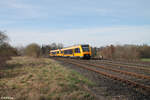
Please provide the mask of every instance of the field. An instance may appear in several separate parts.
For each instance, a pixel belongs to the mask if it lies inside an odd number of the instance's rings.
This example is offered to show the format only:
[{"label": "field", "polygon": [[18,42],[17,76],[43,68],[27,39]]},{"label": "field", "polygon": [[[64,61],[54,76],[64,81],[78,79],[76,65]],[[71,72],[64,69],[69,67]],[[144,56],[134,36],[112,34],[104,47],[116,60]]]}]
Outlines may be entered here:
[{"label": "field", "polygon": [[90,87],[94,86],[94,83],[93,83],[82,76],[78,73],[74,71],[65,68],[54,60],[46,58],[41,58],[21,57],[13,57],[12,60],[8,61],[6,66],[5,67],[0,69],[0,94],[1,98],[7,97],[12,98],[16,100],[95,100],[95,99],[90,93],[86,91],[83,87]]}]

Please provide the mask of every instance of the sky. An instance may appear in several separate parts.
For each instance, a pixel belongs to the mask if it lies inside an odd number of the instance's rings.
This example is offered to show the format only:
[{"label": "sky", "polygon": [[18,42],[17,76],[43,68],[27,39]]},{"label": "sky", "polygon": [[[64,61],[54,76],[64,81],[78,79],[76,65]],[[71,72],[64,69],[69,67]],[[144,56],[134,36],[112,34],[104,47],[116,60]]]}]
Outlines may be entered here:
[{"label": "sky", "polygon": [[54,42],[57,43],[62,43],[66,46],[70,46],[76,44],[89,44],[93,46],[103,46],[112,44],[116,45],[121,44],[121,45],[126,44],[135,44],[139,45],[144,44],[150,44],[150,0],[1,0],[0,5],[0,31],[6,31],[6,33],[10,39],[9,43],[15,46],[25,46],[31,43],[38,43],[39,45],[46,44],[50,44]]}]

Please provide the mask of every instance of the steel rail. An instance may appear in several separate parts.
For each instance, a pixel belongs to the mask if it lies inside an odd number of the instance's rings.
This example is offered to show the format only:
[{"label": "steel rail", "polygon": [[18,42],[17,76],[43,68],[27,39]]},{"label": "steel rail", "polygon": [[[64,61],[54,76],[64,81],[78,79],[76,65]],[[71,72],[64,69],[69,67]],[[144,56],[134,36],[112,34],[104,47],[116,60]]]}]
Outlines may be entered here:
[{"label": "steel rail", "polygon": [[95,64],[88,63],[86,62],[80,61],[80,63],[89,65],[93,66],[104,69],[105,70],[110,70],[114,72],[116,72],[127,75],[133,76],[137,78],[147,79],[150,80],[150,76],[142,75],[144,74],[139,74],[132,72],[124,71],[112,68],[110,68],[102,66]]},{"label": "steel rail", "polygon": [[121,64],[111,62],[107,62],[103,61],[105,62],[101,62],[107,64],[116,65],[122,67],[134,68],[142,70],[150,71],[150,68],[140,67],[138,67],[134,65],[123,65],[123,63]]},{"label": "steel rail", "polygon": [[150,92],[150,86],[147,86],[143,84],[139,83],[129,80],[121,78],[115,75],[110,74],[102,71],[99,71],[95,69],[88,67],[85,65],[70,61],[66,60],[59,59],[59,60],[72,64],[77,65],[79,67],[92,71],[102,75],[110,78],[116,80],[120,81],[129,85],[132,85],[133,87],[142,89],[148,92]]}]

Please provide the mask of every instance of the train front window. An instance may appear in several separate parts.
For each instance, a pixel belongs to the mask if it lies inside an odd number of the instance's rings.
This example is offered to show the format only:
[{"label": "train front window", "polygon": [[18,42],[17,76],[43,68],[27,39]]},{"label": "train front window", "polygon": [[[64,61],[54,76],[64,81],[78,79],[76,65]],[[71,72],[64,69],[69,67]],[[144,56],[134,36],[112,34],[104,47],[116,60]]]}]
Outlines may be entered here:
[{"label": "train front window", "polygon": [[89,52],[89,45],[82,45],[82,48],[83,52]]},{"label": "train front window", "polygon": [[79,48],[75,48],[75,53],[80,53],[80,49]]}]

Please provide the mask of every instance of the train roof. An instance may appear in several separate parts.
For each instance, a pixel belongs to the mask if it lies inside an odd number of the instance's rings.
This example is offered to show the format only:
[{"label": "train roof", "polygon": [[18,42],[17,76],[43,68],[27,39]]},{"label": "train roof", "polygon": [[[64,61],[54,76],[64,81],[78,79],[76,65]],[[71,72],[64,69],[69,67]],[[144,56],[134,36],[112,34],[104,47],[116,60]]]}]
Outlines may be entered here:
[{"label": "train roof", "polygon": [[90,45],[88,44],[79,44],[75,45],[62,48],[64,49],[66,48],[77,47],[83,45]]},{"label": "train roof", "polygon": [[60,50],[61,49],[58,49],[54,50],[50,50],[50,52],[55,52]]},{"label": "train roof", "polygon": [[60,50],[64,50],[69,49],[76,48],[83,45],[90,45],[88,44],[77,44],[79,45],[75,45],[67,47],[60,49],[52,50],[49,52],[55,52]]}]

